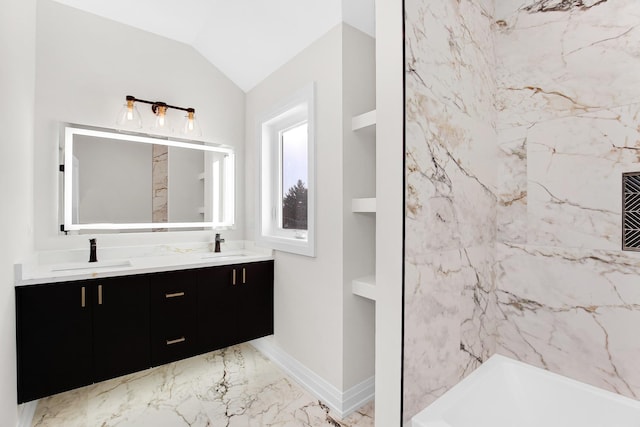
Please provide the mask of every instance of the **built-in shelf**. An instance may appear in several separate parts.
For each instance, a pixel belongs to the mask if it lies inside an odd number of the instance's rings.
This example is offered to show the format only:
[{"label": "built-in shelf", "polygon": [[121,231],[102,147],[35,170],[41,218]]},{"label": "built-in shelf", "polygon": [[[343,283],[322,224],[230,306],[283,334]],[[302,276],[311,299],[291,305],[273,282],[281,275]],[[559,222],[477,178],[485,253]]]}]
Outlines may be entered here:
[{"label": "built-in shelf", "polygon": [[376,198],[353,198],[352,201],[352,212],[357,213],[376,213]]},{"label": "built-in shelf", "polygon": [[357,116],[352,117],[352,130],[354,131],[366,128],[371,126],[375,126],[376,122],[376,110],[373,110]]},{"label": "built-in shelf", "polygon": [[370,299],[376,301],[376,295],[375,276],[371,275],[355,279],[352,282],[352,293],[359,296]]}]

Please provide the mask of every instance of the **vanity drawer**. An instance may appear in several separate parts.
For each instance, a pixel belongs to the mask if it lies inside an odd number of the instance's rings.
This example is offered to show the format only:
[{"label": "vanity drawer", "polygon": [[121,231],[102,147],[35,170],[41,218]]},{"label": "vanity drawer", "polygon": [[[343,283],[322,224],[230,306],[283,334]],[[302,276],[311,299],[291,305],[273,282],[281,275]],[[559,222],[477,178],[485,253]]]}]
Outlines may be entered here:
[{"label": "vanity drawer", "polygon": [[150,289],[151,299],[151,359],[154,366],[192,356],[197,353],[197,315],[196,311],[197,305],[197,289],[193,272],[187,271],[163,273],[152,276]]}]

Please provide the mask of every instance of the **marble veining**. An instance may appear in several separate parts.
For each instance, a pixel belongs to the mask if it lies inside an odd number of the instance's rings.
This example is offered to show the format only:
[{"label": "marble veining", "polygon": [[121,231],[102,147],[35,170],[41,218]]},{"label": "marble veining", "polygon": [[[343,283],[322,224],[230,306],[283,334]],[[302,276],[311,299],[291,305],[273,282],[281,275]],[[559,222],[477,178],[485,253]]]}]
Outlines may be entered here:
[{"label": "marble veining", "polygon": [[640,372],[637,368],[637,355],[640,348],[640,338],[632,325],[640,323],[640,287],[636,284],[640,273],[640,258],[634,254],[627,255],[618,251],[599,251],[552,247],[536,247],[529,245],[505,245],[498,246],[498,344],[500,352],[537,366],[634,398],[640,398]]},{"label": "marble veining", "polygon": [[234,427],[245,426],[312,427],[373,427],[373,404],[367,405],[343,420],[333,415],[327,406],[315,399],[291,380],[249,344],[243,344],[93,385],[40,400],[34,418],[33,427],[85,427],[90,426],[113,427],[139,427],[143,426],[166,427],[188,426],[193,427]]},{"label": "marble veining", "polygon": [[493,244],[495,240],[498,193],[494,160],[497,155],[494,101],[495,85],[493,47],[493,7],[491,1],[455,1],[433,2],[412,0],[405,2],[406,29],[406,197],[404,375],[403,400],[405,422],[472,371],[494,352],[493,325],[495,298],[493,274]]},{"label": "marble veining", "polygon": [[524,8],[525,11],[532,12],[541,12],[564,11],[568,11],[574,9],[586,10],[597,5],[607,2],[609,0],[539,0],[534,3]]},{"label": "marble veining", "polygon": [[500,2],[496,15],[496,33],[498,136],[500,150],[499,201],[495,266],[497,307],[496,328],[497,351],[537,366],[634,398],[640,398],[640,372],[637,368],[640,340],[633,331],[640,318],[639,253],[621,252],[621,176],[623,172],[638,170],[640,143],[640,82],[636,77],[640,71],[640,3],[633,0],[603,1],[550,1],[535,1],[523,7],[520,1]]},{"label": "marble veining", "polygon": [[[476,368],[494,352],[493,331],[496,306],[491,254],[489,248],[482,246],[442,252],[428,253],[429,261],[418,264],[406,263],[405,270],[406,289],[405,316],[404,407],[417,412],[442,394]],[[413,415],[405,411],[406,419]]]}]

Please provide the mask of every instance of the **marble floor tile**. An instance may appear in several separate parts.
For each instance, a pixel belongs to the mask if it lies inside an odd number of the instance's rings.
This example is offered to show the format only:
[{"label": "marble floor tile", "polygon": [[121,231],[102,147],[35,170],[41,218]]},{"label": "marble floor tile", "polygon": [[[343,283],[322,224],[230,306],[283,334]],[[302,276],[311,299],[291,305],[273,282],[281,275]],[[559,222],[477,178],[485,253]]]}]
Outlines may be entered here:
[{"label": "marble floor tile", "polygon": [[242,344],[221,350],[63,393],[40,400],[33,421],[33,427],[200,427],[260,427],[264,426],[283,427],[372,427],[374,410],[373,402],[343,420],[333,414],[326,405],[314,398],[250,345]]}]

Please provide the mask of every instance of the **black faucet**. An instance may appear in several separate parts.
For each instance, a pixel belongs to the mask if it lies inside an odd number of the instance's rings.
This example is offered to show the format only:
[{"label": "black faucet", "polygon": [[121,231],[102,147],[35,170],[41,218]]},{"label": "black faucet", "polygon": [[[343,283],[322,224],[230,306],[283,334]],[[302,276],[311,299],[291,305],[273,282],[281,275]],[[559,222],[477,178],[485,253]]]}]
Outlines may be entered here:
[{"label": "black faucet", "polygon": [[214,252],[218,253],[221,252],[220,243],[225,241],[223,238],[222,240],[219,233],[216,233],[215,236],[215,245]]},{"label": "black faucet", "polygon": [[89,239],[90,245],[90,257],[89,262],[97,262],[97,247],[96,238],[91,238],[93,239]]}]

